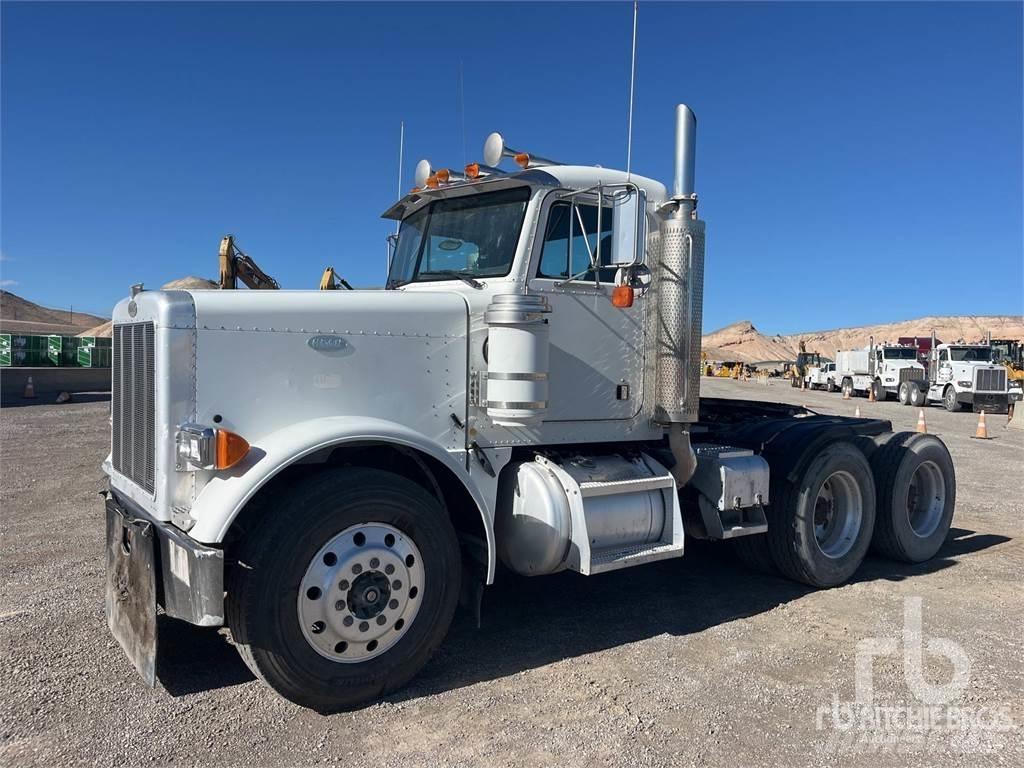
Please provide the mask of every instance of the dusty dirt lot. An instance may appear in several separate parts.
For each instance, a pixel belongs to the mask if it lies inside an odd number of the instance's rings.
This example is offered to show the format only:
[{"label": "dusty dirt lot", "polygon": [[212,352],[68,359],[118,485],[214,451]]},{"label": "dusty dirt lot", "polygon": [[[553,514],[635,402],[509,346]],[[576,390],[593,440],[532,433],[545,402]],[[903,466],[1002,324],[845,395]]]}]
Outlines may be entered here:
[{"label": "dusty dirt lot", "polygon": [[[297,708],[254,681],[223,634],[167,620],[162,624],[166,686],[146,689],[106,630],[102,604],[103,528],[98,465],[107,450],[107,402],[3,409],[0,495],[0,762],[4,765],[300,765],[330,763],[358,766],[467,765],[725,765],[1024,765],[1024,652],[1021,634],[1024,432],[1002,428],[1006,417],[992,417],[990,442],[971,441],[976,417],[928,409],[929,428],[948,442],[958,471],[958,505],[951,537],[935,562],[913,567],[870,558],[849,586],[821,592],[740,569],[725,546],[693,543],[684,559],[591,578],[571,574],[536,580],[508,579],[485,595],[483,629],[461,612],[440,652],[408,689],[361,711],[327,717]],[[870,638],[902,640],[905,598],[921,598],[924,641],[947,638],[971,663],[966,684],[949,703],[959,707],[961,726],[933,730],[925,743],[910,741],[910,730],[883,756],[855,730],[844,733],[842,704],[853,701],[857,642]],[[894,404],[845,403],[836,395],[704,379],[704,394],[795,402],[851,416],[855,405],[911,430],[917,412]],[[916,706],[899,653],[878,659],[873,666],[874,702]],[[934,685],[950,681],[954,665],[926,653],[923,676]]]}]

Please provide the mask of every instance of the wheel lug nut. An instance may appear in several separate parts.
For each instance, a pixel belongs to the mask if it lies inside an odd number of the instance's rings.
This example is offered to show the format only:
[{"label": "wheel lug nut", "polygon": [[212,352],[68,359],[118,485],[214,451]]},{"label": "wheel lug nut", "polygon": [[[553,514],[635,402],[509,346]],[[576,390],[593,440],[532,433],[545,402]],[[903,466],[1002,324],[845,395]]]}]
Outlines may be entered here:
[{"label": "wheel lug nut", "polygon": [[346,605],[345,601],[339,600],[335,602],[335,608],[337,611],[341,611],[345,609]]},{"label": "wheel lug nut", "polygon": [[369,564],[370,568],[376,569],[380,564],[380,562],[378,558],[372,558]]},{"label": "wheel lug nut", "polygon": [[389,608],[393,610],[398,608],[399,604],[397,600],[393,599],[389,602]]},{"label": "wheel lug nut", "polygon": [[348,580],[343,580],[339,581],[338,588],[342,591],[346,591],[350,588],[350,584]]},{"label": "wheel lug nut", "polygon": [[376,619],[376,623],[381,626],[383,626],[386,622],[386,617],[383,615],[378,615]]},{"label": "wheel lug nut", "polygon": [[353,574],[360,574],[362,571],[362,566],[357,563],[352,566],[352,570]]},{"label": "wheel lug nut", "polygon": [[393,565],[391,564],[387,564],[389,565],[386,565],[384,570],[387,575],[391,575],[394,573],[395,569]]},{"label": "wheel lug nut", "polygon": [[354,620],[352,616],[345,616],[343,620],[343,624],[347,627],[351,626],[354,622]]},{"label": "wheel lug nut", "polygon": [[359,631],[364,632],[368,631],[369,627],[369,626],[368,622],[362,621],[359,626]]},{"label": "wheel lug nut", "polygon": [[392,585],[393,589],[398,590],[402,589],[402,582],[397,579],[393,581]]}]

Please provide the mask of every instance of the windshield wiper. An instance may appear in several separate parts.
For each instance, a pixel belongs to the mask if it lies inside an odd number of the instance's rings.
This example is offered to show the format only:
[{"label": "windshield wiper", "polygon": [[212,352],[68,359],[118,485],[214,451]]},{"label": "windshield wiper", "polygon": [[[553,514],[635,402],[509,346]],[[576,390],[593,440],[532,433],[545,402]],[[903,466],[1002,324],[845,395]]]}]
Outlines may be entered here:
[{"label": "windshield wiper", "polygon": [[437,270],[439,271],[423,272],[418,273],[420,277],[429,276],[447,276],[454,277],[461,280],[475,289],[479,289],[483,288],[483,284],[471,277],[461,272],[454,270]]}]

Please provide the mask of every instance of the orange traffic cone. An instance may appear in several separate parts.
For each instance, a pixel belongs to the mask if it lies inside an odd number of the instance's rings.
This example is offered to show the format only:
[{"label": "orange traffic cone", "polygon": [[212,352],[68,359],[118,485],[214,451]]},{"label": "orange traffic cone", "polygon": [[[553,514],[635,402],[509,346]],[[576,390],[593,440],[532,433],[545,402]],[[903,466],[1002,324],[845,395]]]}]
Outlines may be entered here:
[{"label": "orange traffic cone", "polygon": [[868,386],[867,394],[867,398],[869,402],[875,402],[874,391],[874,385],[872,384]]},{"label": "orange traffic cone", "polygon": [[27,399],[31,399],[36,397],[33,380],[32,376],[29,376],[25,385],[23,397]]},{"label": "orange traffic cone", "polygon": [[979,413],[979,418],[974,437],[976,439],[990,439],[987,430],[984,409]]},{"label": "orange traffic cone", "polygon": [[857,418],[861,418],[862,416],[860,409],[858,404],[855,410],[854,417]]},{"label": "orange traffic cone", "polygon": [[916,430],[917,433],[928,433],[924,410],[920,408]]}]

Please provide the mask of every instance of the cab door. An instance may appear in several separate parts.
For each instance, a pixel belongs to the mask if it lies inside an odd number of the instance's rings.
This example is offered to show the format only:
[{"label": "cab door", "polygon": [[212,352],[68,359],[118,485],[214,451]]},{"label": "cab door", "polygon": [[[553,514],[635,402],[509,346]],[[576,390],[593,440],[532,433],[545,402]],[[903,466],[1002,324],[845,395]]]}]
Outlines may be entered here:
[{"label": "cab door", "polygon": [[[566,199],[564,195],[550,194],[542,212],[531,265],[530,292],[546,295],[551,307],[550,326],[549,397],[545,422],[631,419],[642,407],[647,301],[640,290],[635,291],[632,307],[618,308],[612,305],[612,292],[621,263],[644,257],[643,194],[635,190],[632,205],[617,205],[615,196],[604,195],[599,217],[596,196]],[[639,263],[632,270],[642,278],[647,268]]]}]

